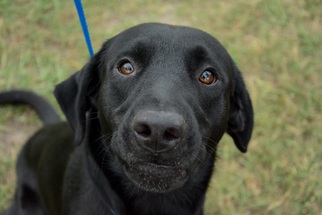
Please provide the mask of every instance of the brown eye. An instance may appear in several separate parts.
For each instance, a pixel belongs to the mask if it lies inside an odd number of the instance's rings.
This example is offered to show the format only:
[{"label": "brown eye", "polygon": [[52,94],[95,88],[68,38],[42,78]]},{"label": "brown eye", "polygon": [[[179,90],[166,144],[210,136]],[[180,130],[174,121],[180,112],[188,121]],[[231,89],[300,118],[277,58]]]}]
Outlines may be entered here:
[{"label": "brown eye", "polygon": [[124,64],[123,62],[119,68],[119,71],[124,74],[127,75],[128,75],[134,72],[134,68],[132,64],[129,62],[124,62]]},{"label": "brown eye", "polygon": [[199,80],[200,82],[204,84],[209,85],[215,82],[216,82],[217,78],[216,77],[213,73],[212,71],[206,70],[200,75]]}]

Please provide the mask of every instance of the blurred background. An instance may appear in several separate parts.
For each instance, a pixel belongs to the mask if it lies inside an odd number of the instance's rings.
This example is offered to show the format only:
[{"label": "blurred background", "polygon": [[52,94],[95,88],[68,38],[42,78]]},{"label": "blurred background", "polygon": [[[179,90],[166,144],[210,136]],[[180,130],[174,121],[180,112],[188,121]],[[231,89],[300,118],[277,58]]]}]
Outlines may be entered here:
[{"label": "blurred background", "polygon": [[[223,214],[257,214],[322,214],[322,62],[322,0],[226,0],[210,1],[188,0],[175,1],[171,0],[122,0],[96,1],[84,0],[83,5],[86,14],[94,50],[98,51],[104,41],[131,26],[146,22],[158,22],[196,27],[213,35],[225,46],[243,73],[253,102],[255,114],[255,128],[248,152],[244,155],[238,151],[229,137],[225,136],[219,145],[218,159],[214,176],[207,195],[206,215]],[[58,106],[52,94],[54,86],[82,67],[88,61],[89,56],[75,9],[73,1],[57,0],[0,0],[0,91],[16,88],[30,89],[47,98],[58,111]],[[1,106],[0,111],[0,211],[7,207],[12,198],[15,182],[15,163],[18,151],[29,136],[41,126],[40,120],[30,108],[25,107]]]}]

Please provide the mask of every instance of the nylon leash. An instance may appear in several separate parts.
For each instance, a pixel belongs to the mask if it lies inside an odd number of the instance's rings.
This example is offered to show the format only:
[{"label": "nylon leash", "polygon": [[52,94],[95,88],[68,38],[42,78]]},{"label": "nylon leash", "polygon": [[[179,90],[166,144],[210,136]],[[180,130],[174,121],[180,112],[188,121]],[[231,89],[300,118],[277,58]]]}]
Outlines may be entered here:
[{"label": "nylon leash", "polygon": [[78,15],[80,23],[82,27],[83,32],[87,46],[90,56],[92,57],[94,54],[91,42],[90,36],[87,25],[86,20],[86,19],[83,8],[81,0],[74,0],[75,5]]}]

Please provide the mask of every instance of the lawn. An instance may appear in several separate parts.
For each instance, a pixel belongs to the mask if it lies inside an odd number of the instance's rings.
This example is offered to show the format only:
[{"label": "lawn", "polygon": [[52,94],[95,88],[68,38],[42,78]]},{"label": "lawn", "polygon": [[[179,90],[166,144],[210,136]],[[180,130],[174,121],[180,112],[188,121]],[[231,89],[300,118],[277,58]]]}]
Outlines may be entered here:
[{"label": "lawn", "polygon": [[[255,128],[248,152],[244,155],[237,150],[229,136],[225,136],[219,145],[219,158],[216,164],[216,170],[207,196],[206,215],[223,214],[259,215],[272,214],[313,215],[322,214],[322,62],[322,0],[229,0],[211,1],[183,0],[179,1],[161,0],[150,1],[144,0],[83,1],[94,49],[98,50],[103,41],[123,30],[134,25],[145,22],[159,22],[197,27],[213,35],[224,44],[243,73],[253,102],[255,114]],[[16,88],[32,89],[48,99],[58,111],[58,106],[52,94],[54,85],[63,80],[83,66],[89,58],[73,1],[57,0],[50,1],[38,0],[0,0],[0,90]],[[17,154],[26,138],[41,126],[39,120],[29,107],[0,107],[0,211],[7,207],[12,198],[15,182],[14,166]]]}]

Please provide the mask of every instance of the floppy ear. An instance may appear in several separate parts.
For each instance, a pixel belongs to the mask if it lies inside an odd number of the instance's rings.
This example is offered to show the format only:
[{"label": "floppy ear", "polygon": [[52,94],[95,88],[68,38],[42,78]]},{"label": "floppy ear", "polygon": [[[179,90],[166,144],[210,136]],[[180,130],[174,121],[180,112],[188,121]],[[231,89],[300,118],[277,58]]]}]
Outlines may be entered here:
[{"label": "floppy ear", "polygon": [[74,140],[76,144],[80,144],[83,140],[85,132],[86,120],[86,112],[92,108],[96,108],[96,104],[98,91],[100,85],[99,80],[99,69],[100,65],[99,58],[99,54],[96,54],[82,69],[74,74],[66,80],[59,84],[55,87],[54,94],[61,108],[67,119],[74,131],[75,135]]},{"label": "floppy ear", "polygon": [[247,151],[247,147],[250,140],[253,128],[253,109],[251,101],[248,92],[246,88],[241,74],[236,65],[234,65],[234,79],[233,90],[230,97],[230,116],[227,129],[227,133],[232,137],[237,147],[240,151],[245,153]]}]

